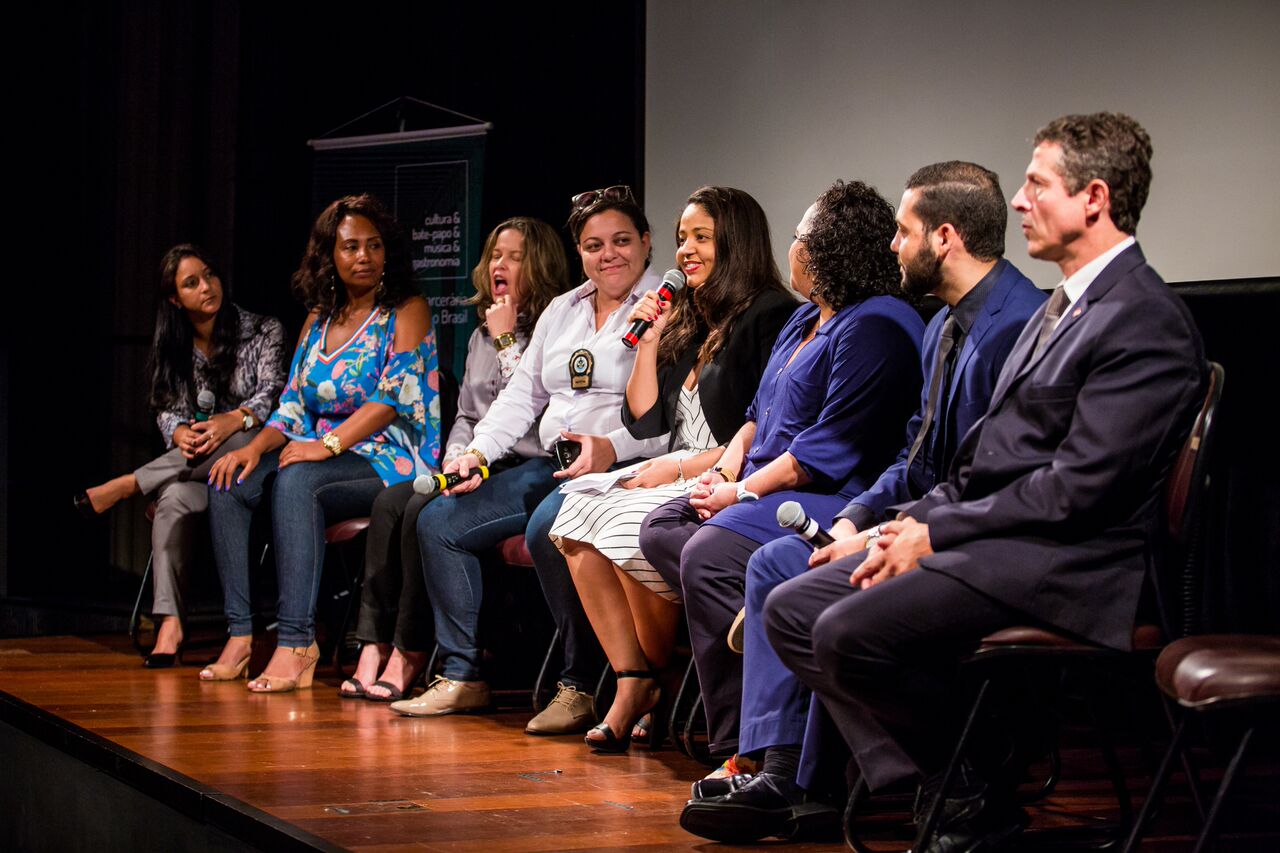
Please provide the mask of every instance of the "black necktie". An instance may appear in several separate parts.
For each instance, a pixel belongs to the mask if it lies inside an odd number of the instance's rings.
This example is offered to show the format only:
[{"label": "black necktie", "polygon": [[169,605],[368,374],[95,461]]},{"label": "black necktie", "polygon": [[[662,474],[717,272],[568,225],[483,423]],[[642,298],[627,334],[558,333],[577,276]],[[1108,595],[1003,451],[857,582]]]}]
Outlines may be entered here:
[{"label": "black necktie", "polygon": [[941,395],[947,357],[953,348],[958,324],[954,315],[949,315],[942,328],[923,419],[921,425],[907,459],[906,471],[909,475],[913,461],[921,448],[934,422]]},{"label": "black necktie", "polygon": [[1068,303],[1068,297],[1063,285],[1059,285],[1055,289],[1048,302],[1036,346],[1032,353],[1032,357],[1039,353],[1056,327]]}]

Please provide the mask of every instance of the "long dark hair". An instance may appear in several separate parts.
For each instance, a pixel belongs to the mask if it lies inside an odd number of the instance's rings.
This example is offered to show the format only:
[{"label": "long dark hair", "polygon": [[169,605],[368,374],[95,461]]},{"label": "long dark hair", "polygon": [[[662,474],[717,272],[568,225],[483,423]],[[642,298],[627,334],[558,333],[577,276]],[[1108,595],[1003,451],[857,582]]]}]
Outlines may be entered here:
[{"label": "long dark hair", "polygon": [[813,279],[811,298],[819,297],[835,311],[877,295],[903,296],[900,286],[901,277],[896,257],[889,247],[896,230],[894,207],[872,187],[860,181],[845,182],[838,179],[818,200],[809,233],[800,238],[807,251],[806,267]]},{"label": "long dark hair", "polygon": [[532,217],[512,217],[500,223],[491,231],[484,244],[479,260],[472,271],[472,282],[477,292],[468,302],[476,306],[481,321],[494,301],[490,286],[488,265],[499,235],[505,230],[513,229],[524,237],[522,268],[523,290],[517,327],[523,334],[530,334],[539,317],[550,301],[568,289],[570,285],[567,261],[563,245],[555,230],[547,223]]},{"label": "long dark hair", "polygon": [[313,225],[306,250],[291,283],[293,292],[309,311],[316,311],[321,320],[331,317],[347,303],[346,289],[339,282],[333,260],[339,224],[348,216],[362,216],[368,219],[381,235],[385,249],[384,279],[375,292],[375,305],[389,311],[420,292],[412,279],[409,251],[402,232],[393,216],[377,198],[367,193],[356,196],[346,196],[335,201],[323,210]]},{"label": "long dark hair", "polygon": [[701,361],[709,362],[723,345],[736,321],[761,294],[771,290],[786,294],[772,251],[766,215],[757,201],[745,191],[729,187],[705,186],[690,194],[685,206],[696,205],[702,208],[714,222],[715,261],[708,279],[698,289],[686,288],[677,298],[659,344],[659,363],[674,363],[698,339],[704,340],[698,354]]},{"label": "long dark hair", "polygon": [[[171,408],[183,399],[194,410],[198,391],[193,380],[193,354],[194,330],[186,311],[175,302],[177,291],[176,275],[180,264],[186,257],[196,257],[216,274],[218,267],[203,250],[193,244],[179,244],[168,250],[161,259],[155,328],[148,364],[151,383],[148,403],[154,413]],[[209,360],[214,386],[208,389],[219,399],[225,398],[236,367],[239,336],[239,312],[231,300],[228,286],[222,281],[222,302],[214,322]]]}]

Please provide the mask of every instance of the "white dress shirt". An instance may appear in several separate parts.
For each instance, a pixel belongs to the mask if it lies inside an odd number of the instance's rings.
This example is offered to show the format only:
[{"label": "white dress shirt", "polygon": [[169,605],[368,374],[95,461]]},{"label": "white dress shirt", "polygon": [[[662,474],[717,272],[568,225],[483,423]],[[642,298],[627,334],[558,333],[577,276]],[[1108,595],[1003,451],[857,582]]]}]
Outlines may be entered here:
[{"label": "white dress shirt", "polygon": [[[634,285],[632,291],[597,330],[592,296],[597,286],[590,281],[554,299],[542,313],[514,376],[476,427],[470,446],[494,461],[509,453],[542,412],[538,435],[543,450],[549,452],[562,430],[609,437],[619,461],[657,456],[666,451],[668,436],[638,441],[621,423],[621,409],[636,353],[620,341],[633,308],[647,290],[657,290],[662,280],[651,268]],[[573,390],[570,386],[569,357],[580,348],[590,351],[594,360],[590,390]]]},{"label": "white dress shirt", "polygon": [[1131,235],[1083,266],[1060,284],[1067,294],[1068,302],[1054,326],[1055,330],[1063,317],[1067,316],[1070,310],[1083,295],[1088,287],[1105,268],[1123,251],[1135,244],[1136,238]]}]

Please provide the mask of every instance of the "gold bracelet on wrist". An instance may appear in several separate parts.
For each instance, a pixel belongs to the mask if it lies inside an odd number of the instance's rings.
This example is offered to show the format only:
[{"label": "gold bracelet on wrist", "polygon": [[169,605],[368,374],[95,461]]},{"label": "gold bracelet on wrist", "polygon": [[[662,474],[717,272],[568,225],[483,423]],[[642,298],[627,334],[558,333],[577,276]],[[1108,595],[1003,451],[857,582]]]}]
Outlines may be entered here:
[{"label": "gold bracelet on wrist", "polygon": [[321,439],[322,445],[330,452],[331,456],[337,457],[344,451],[340,437],[333,431],[328,431]]},{"label": "gold bracelet on wrist", "polygon": [[725,467],[721,466],[716,466],[712,468],[712,472],[720,474],[727,482],[731,483],[736,482],[737,478],[734,474]]},{"label": "gold bracelet on wrist", "polygon": [[517,343],[515,335],[511,332],[505,332],[495,336],[493,340],[493,344],[496,350],[500,352]]},{"label": "gold bracelet on wrist", "polygon": [[463,452],[466,454],[474,455],[478,459],[481,466],[490,467],[486,456],[480,451],[474,448],[469,448]]}]

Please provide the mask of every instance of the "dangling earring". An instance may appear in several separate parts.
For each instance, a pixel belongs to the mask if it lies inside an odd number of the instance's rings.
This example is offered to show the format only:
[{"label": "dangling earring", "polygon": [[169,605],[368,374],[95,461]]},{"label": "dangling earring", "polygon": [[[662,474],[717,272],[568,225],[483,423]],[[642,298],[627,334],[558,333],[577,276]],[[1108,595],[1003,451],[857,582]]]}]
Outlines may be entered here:
[{"label": "dangling earring", "polygon": [[331,273],[330,279],[328,283],[329,290],[332,292],[336,292],[336,274]]},{"label": "dangling earring", "polygon": [[385,281],[385,271],[381,276],[378,284],[375,289],[375,298],[380,299],[386,294]]}]

